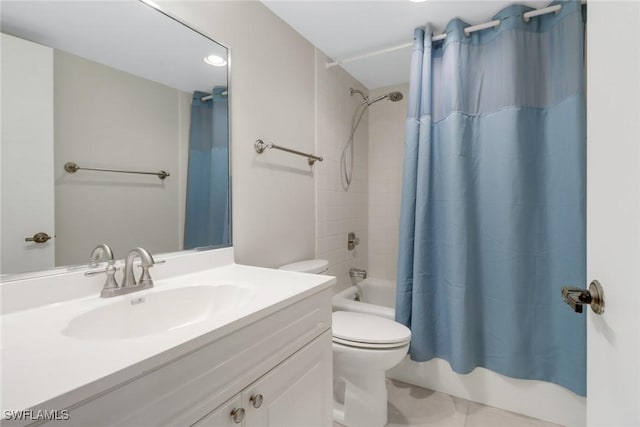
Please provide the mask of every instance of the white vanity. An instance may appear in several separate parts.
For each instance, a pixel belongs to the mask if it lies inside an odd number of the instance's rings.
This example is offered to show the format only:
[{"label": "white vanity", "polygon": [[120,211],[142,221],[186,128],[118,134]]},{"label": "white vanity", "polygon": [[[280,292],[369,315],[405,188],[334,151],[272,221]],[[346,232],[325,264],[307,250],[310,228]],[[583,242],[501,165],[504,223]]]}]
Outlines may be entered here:
[{"label": "white vanity", "polygon": [[3,421],[1,425],[31,425],[35,418],[57,417],[69,419],[45,422],[70,426],[126,425],[147,426],[330,426],[332,401],[331,290],[335,278],[237,265],[233,263],[233,248],[163,256],[167,261],[150,269],[156,285],[152,288],[112,298],[99,298],[104,276],[85,277],[83,270],[2,283],[2,416],[23,415],[23,420]]}]

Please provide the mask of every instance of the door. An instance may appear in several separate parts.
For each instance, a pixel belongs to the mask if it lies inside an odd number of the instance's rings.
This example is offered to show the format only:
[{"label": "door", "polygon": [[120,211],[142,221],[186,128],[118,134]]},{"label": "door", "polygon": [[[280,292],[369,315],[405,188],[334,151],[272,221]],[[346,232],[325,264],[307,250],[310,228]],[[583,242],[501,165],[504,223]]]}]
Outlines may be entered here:
[{"label": "door", "polygon": [[54,244],[52,239],[42,243],[25,242],[25,238],[32,237],[40,231],[54,237],[54,220],[53,145],[54,132],[53,121],[53,49],[8,35],[1,34],[1,136],[0,155],[1,165],[0,260],[0,275],[53,268],[55,263]]},{"label": "door", "polygon": [[242,401],[246,412],[245,427],[326,427],[332,424],[332,346],[330,332],[326,332],[304,347],[242,392]]},{"label": "door", "polygon": [[589,426],[640,426],[640,153],[640,4],[636,2],[589,2],[588,6],[587,39],[587,250],[588,280],[598,279],[604,287],[606,312],[600,317],[587,308],[587,367],[587,422]]}]

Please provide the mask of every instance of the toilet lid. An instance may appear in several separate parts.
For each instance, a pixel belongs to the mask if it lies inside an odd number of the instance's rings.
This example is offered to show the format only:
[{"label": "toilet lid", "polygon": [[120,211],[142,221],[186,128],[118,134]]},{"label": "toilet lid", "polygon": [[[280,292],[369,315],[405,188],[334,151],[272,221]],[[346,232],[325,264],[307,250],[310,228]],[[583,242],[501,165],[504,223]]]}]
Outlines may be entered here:
[{"label": "toilet lid", "polygon": [[405,342],[397,343],[386,343],[382,344],[368,343],[363,343],[352,341],[339,339],[334,336],[332,340],[335,346],[337,344],[352,347],[367,349],[379,349],[383,350],[388,349],[394,349],[400,347],[407,346],[407,350],[409,345],[409,341]]},{"label": "toilet lid", "polygon": [[354,343],[384,345],[394,344],[399,345],[409,342],[411,337],[411,331],[405,326],[392,320],[377,316],[360,313],[341,311],[337,311],[332,313],[332,324],[334,341],[342,343]]},{"label": "toilet lid", "polygon": [[289,264],[283,265],[279,269],[283,270],[316,274],[324,272],[328,269],[328,261],[321,259],[313,259],[311,260],[306,260]]}]

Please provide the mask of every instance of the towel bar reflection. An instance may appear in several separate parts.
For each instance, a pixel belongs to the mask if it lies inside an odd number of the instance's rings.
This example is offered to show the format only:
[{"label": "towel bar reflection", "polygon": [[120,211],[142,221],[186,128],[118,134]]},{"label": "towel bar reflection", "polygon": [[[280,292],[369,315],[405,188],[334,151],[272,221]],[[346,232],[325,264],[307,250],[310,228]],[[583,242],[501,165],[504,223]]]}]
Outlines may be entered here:
[{"label": "towel bar reflection", "polygon": [[122,173],[137,174],[152,175],[156,175],[159,179],[163,180],[171,175],[167,172],[163,170],[157,172],[150,172],[132,171],[111,169],[91,168],[78,166],[75,162],[67,162],[64,166],[65,171],[69,173],[74,173],[79,170],[85,170],[105,172]]},{"label": "towel bar reflection", "polygon": [[263,140],[259,139],[255,142],[254,146],[257,153],[263,153],[267,148],[271,149],[275,149],[283,151],[300,156],[307,157],[308,163],[312,167],[316,161],[323,162],[323,157],[314,155],[283,147],[276,145],[272,142],[266,143]]}]

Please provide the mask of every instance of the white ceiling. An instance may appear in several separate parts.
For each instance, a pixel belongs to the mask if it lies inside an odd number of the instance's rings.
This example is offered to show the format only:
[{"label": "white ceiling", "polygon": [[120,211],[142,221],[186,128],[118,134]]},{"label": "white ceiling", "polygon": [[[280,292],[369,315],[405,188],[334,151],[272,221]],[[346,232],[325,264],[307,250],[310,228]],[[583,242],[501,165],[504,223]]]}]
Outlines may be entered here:
[{"label": "white ceiling", "polygon": [[209,93],[214,86],[223,86],[227,84],[227,67],[212,67],[203,61],[204,57],[212,53],[227,58],[227,49],[138,1],[12,1],[2,0],[2,13],[0,17],[2,32],[68,52],[111,67],[187,92],[198,90]]},{"label": "white ceiling", "polygon": [[[337,60],[405,43],[412,41],[414,28],[429,23],[437,33],[441,32],[450,20],[457,17],[473,25],[489,21],[501,9],[514,3],[514,0],[478,0],[474,1],[430,0],[420,3],[415,3],[405,0],[380,1],[376,0],[347,1],[325,0],[261,0],[266,6],[332,59]],[[410,57],[411,48],[360,60],[341,66],[369,89],[409,82]],[[551,0],[535,0],[519,2],[537,8],[545,7]]]}]

